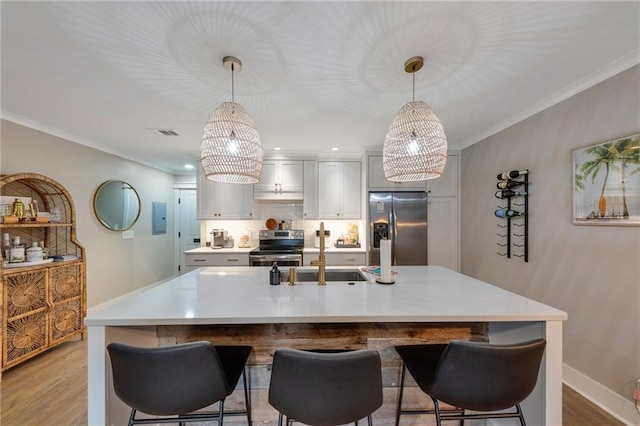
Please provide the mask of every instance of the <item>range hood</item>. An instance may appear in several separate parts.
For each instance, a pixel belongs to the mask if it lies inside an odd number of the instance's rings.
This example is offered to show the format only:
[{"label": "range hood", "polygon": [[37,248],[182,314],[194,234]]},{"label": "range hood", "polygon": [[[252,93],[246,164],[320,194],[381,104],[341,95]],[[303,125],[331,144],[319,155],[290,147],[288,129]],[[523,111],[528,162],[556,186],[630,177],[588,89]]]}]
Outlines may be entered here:
[{"label": "range hood", "polygon": [[254,200],[265,201],[303,201],[303,193],[301,192],[270,191],[259,191],[254,189]]}]

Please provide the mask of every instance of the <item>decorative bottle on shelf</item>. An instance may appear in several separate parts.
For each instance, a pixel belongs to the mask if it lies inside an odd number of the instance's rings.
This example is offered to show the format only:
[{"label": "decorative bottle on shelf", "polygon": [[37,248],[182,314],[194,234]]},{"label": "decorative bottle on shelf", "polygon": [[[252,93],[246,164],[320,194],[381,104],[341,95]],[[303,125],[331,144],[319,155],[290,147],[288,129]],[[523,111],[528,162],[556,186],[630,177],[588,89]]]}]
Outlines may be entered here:
[{"label": "decorative bottle on shelf", "polygon": [[511,190],[519,186],[524,184],[524,182],[517,181],[513,181],[506,179],[502,180],[497,183],[497,188],[505,190],[503,189]]},{"label": "decorative bottle on shelf", "polygon": [[502,190],[500,191],[496,191],[495,196],[502,199],[514,197],[519,196],[523,196],[527,195],[527,192],[521,191]]},{"label": "decorative bottle on shelf", "polygon": [[25,262],[25,245],[21,243],[19,236],[15,236],[11,245],[10,250],[9,263],[18,263]]},{"label": "decorative bottle on shelf", "polygon": [[9,233],[4,233],[3,236],[2,255],[4,259],[8,261],[10,256],[10,250],[11,246]]},{"label": "decorative bottle on shelf", "polygon": [[506,209],[498,209],[496,210],[495,211],[495,216],[502,218],[506,218],[524,216],[524,213],[512,210]]},{"label": "decorative bottle on shelf", "polygon": [[515,170],[507,172],[505,172],[497,175],[497,179],[501,180],[505,179],[516,178],[520,176],[528,174],[528,170],[519,171]]},{"label": "decorative bottle on shelf", "polygon": [[277,266],[277,262],[274,262],[271,270],[270,271],[270,285],[280,285],[281,281],[281,273]]}]

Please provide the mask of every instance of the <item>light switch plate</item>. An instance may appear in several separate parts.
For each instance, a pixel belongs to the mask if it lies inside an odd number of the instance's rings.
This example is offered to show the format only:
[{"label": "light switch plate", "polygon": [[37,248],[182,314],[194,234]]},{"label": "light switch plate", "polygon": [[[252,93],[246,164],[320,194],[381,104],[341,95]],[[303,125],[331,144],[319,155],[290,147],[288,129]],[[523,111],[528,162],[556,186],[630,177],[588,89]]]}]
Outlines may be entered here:
[{"label": "light switch plate", "polygon": [[133,230],[129,230],[127,231],[123,231],[122,234],[122,239],[133,239],[134,237],[134,232]]}]

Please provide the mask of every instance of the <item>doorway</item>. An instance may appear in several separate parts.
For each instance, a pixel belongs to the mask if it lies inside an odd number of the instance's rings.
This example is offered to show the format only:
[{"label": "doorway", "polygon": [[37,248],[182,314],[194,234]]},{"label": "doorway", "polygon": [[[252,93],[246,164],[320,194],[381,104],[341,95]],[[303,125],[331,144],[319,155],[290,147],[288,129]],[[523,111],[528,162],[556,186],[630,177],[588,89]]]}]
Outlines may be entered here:
[{"label": "doorway", "polygon": [[200,224],[197,218],[197,193],[196,189],[188,189],[180,188],[176,190],[176,217],[175,221],[176,229],[176,249],[175,276],[185,272],[185,260],[184,251],[200,247]]}]

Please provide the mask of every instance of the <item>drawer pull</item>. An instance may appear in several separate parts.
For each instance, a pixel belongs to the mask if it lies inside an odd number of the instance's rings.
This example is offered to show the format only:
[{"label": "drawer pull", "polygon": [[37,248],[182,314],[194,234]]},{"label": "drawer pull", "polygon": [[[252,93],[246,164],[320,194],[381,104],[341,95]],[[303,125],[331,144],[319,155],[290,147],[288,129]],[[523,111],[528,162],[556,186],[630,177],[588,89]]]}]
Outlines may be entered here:
[{"label": "drawer pull", "polygon": [[228,258],[227,261],[230,262],[236,262],[240,259],[236,258]]},{"label": "drawer pull", "polygon": [[345,261],[349,262],[353,262],[357,259],[353,258],[346,258]]},{"label": "drawer pull", "polygon": [[198,262],[203,262],[207,260],[205,259],[199,259],[195,258],[197,259],[193,259],[193,261]]}]

